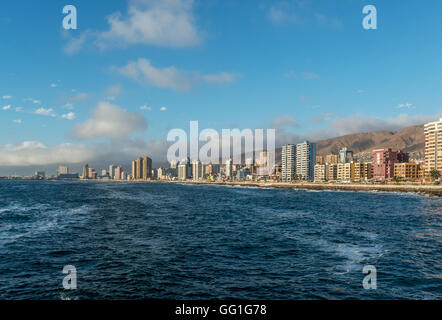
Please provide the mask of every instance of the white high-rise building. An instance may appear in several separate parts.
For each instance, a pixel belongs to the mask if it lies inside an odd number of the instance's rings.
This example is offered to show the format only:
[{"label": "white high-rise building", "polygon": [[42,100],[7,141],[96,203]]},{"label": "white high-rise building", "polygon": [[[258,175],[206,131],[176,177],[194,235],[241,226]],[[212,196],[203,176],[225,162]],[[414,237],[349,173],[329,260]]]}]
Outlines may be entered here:
[{"label": "white high-rise building", "polygon": [[198,160],[194,160],[192,163],[192,172],[193,180],[195,181],[200,180],[202,179],[201,172],[202,174],[201,169],[202,165],[200,161]]},{"label": "white high-rise building", "polygon": [[114,165],[110,165],[109,168],[109,175],[110,179],[115,179],[115,171],[117,167]]},{"label": "white high-rise building", "polygon": [[191,178],[192,176],[192,166],[190,163],[190,162],[189,158],[185,158],[179,163],[178,168],[178,179],[181,180],[186,180]]},{"label": "white high-rise building", "polygon": [[303,143],[297,144],[296,149],[296,174],[304,180],[314,180],[314,168],[316,161],[316,144],[308,141],[304,141]]},{"label": "white high-rise building", "polygon": [[282,152],[281,156],[282,160],[281,179],[282,182],[291,182],[293,179],[295,173],[296,151],[295,145],[291,144],[287,144],[282,147]]},{"label": "white high-rise building", "polygon": [[424,128],[425,138],[425,175],[430,176],[432,171],[435,170],[439,171],[440,174],[442,174],[442,119],[441,117],[439,121],[438,121],[425,124]]},{"label": "white high-rise building", "polygon": [[118,180],[123,180],[123,167],[119,166],[115,168],[114,177],[110,177],[113,179]]},{"label": "white high-rise building", "polygon": [[228,159],[226,162],[225,169],[225,174],[228,179],[232,179],[233,175],[233,161],[232,159]]}]

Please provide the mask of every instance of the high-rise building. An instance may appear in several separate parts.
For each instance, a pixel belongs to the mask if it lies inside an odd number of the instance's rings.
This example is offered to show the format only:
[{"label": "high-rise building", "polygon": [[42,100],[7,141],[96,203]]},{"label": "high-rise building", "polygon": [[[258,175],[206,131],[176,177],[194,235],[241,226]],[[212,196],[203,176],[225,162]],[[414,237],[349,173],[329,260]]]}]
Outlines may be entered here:
[{"label": "high-rise building", "polygon": [[83,168],[83,179],[88,179],[89,167],[87,163]]},{"label": "high-rise building", "polygon": [[137,161],[132,161],[132,165],[131,178],[132,180],[136,180],[137,170]]},{"label": "high-rise building", "polygon": [[425,176],[430,177],[432,170],[437,170],[442,175],[442,117],[439,121],[427,123],[424,127],[425,139]]},{"label": "high-rise building", "polygon": [[152,162],[151,158],[147,157],[144,157],[142,165],[143,165],[142,175],[142,179],[145,180],[151,179],[152,177]]},{"label": "high-rise building", "polygon": [[233,175],[233,161],[232,159],[228,159],[226,162],[225,167],[225,175],[227,179],[232,179]]},{"label": "high-rise building", "polygon": [[339,151],[339,162],[342,163],[347,163],[353,161],[353,151],[350,151],[346,148],[348,147],[345,147]]},{"label": "high-rise building", "polygon": [[109,168],[109,175],[110,179],[115,179],[115,174],[116,166],[114,165],[110,165]]},{"label": "high-rise building", "polygon": [[200,160],[194,160],[192,163],[192,177],[194,181],[197,181],[202,179],[202,165]]},{"label": "high-rise building", "polygon": [[303,143],[297,144],[296,149],[296,174],[304,180],[314,180],[314,168],[316,160],[316,144],[308,141],[304,141]]},{"label": "high-rise building", "polygon": [[143,159],[144,158],[140,157],[136,160],[136,179],[139,180],[143,179]]},{"label": "high-rise building", "polygon": [[281,160],[282,160],[281,177],[281,181],[284,182],[291,182],[293,179],[295,174],[296,158],[296,149],[295,145],[291,144],[287,144],[282,147]]},{"label": "high-rise building", "polygon": [[115,168],[115,174],[113,179],[118,180],[123,180],[123,167],[121,166],[119,166]]},{"label": "high-rise building", "polygon": [[178,179],[181,180],[186,180],[191,178],[192,176],[192,166],[190,163],[190,162],[189,158],[185,158],[179,163],[178,168]]},{"label": "high-rise building", "polygon": [[316,164],[323,164],[325,163],[324,158],[323,156],[316,156]]}]

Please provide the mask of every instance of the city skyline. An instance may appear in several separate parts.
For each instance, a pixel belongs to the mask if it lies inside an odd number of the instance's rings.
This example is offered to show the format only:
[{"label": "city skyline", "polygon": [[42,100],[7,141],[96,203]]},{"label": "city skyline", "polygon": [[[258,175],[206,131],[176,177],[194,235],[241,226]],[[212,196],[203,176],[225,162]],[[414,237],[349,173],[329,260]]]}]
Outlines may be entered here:
[{"label": "city skyline", "polygon": [[[80,172],[82,164],[87,162],[96,166],[119,161],[126,165],[139,154],[150,154],[154,163],[164,163],[167,148],[166,135],[171,128],[187,129],[189,120],[199,120],[202,126],[220,130],[224,128],[277,128],[277,146],[306,140],[315,141],[344,134],[380,130],[396,130],[407,126],[435,121],[440,117],[441,81],[435,76],[442,68],[438,58],[442,45],[428,40],[442,25],[435,12],[442,4],[434,2],[435,11],[423,10],[420,4],[373,1],[379,13],[378,30],[364,30],[361,25],[363,1],[345,1],[334,4],[315,1],[261,2],[244,1],[240,3],[142,0],[100,4],[83,1],[76,1],[78,12],[78,30],[62,30],[62,5],[55,3],[26,3],[27,12],[21,12],[22,0],[9,4],[7,10],[0,10],[0,36],[7,45],[2,52],[0,88],[0,175],[12,172],[29,174],[38,169],[53,170],[61,163],[69,164]],[[156,14],[162,37],[146,23],[135,28],[137,16],[134,12],[147,19]],[[423,29],[411,21],[403,21],[403,15],[412,15],[414,20],[426,19],[427,27]],[[415,44],[414,50],[401,50],[401,59],[397,59],[397,48],[406,48],[410,42]],[[164,23],[169,15],[183,25]],[[127,32],[123,35],[117,31],[117,24]],[[416,89],[415,82],[429,84]],[[220,16],[231,16],[228,22]],[[31,57],[29,48],[36,51]]]}]

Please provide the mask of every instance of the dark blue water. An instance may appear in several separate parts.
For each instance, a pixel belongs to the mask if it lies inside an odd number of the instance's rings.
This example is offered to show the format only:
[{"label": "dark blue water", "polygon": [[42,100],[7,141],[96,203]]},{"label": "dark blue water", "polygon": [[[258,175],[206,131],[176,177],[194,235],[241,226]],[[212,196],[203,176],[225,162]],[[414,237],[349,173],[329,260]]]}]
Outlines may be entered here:
[{"label": "dark blue water", "polygon": [[[442,199],[410,194],[330,192],[168,184],[137,184],[123,183],[0,181],[0,299],[131,299],[154,298],[196,299],[217,298],[266,299],[442,299]],[[62,286],[64,265],[75,265],[78,273],[78,289],[67,291]],[[377,269],[377,290],[365,290],[362,286],[364,265],[374,265]]]}]

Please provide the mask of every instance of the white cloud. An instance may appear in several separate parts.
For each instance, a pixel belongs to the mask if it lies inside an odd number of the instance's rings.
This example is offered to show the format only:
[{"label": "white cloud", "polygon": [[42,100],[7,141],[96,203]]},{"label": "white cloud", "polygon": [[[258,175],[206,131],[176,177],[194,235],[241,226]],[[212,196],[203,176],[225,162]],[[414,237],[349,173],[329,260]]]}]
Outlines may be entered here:
[{"label": "white cloud", "polygon": [[44,108],[42,107],[34,111],[35,114],[46,116],[55,117],[55,116],[53,108]]},{"label": "white cloud", "polygon": [[65,163],[79,163],[85,161],[90,160],[94,153],[93,149],[89,149],[82,145],[63,144],[52,147],[46,147],[43,143],[36,141],[27,141],[17,145],[8,144],[4,146],[0,146],[0,166],[22,166],[43,165]]},{"label": "white cloud", "polygon": [[1,97],[6,100],[8,99],[12,99],[12,96],[8,95],[5,95]]},{"label": "white cloud", "polygon": [[17,112],[22,112],[23,110],[23,108],[21,107],[16,107],[15,110]]},{"label": "white cloud", "polygon": [[292,115],[286,115],[288,116],[283,116],[273,119],[270,124],[270,127],[274,128],[287,127],[298,127],[299,125],[295,119]]},{"label": "white cloud", "polygon": [[61,117],[68,120],[74,120],[75,118],[76,117],[74,112],[70,112],[66,114],[63,114]]},{"label": "white cloud", "polygon": [[173,67],[157,68],[152,65],[149,60],[141,58],[134,62],[129,62],[126,66],[119,68],[114,68],[123,75],[134,80],[150,85],[161,88],[168,88],[180,91],[185,91],[190,89],[192,85],[192,80],[190,79],[188,74]]},{"label": "white cloud", "polygon": [[237,78],[237,75],[234,73],[221,72],[220,74],[204,75],[203,78],[206,82],[211,83],[215,83],[223,85],[224,84],[230,84],[234,82]]},{"label": "white cloud", "polygon": [[16,119],[18,120],[12,120],[12,122],[18,124],[22,124],[22,120],[20,119]]},{"label": "white cloud", "polygon": [[222,85],[233,83],[237,79],[238,75],[233,73],[222,72],[218,74],[213,74],[201,75],[196,72],[189,72],[180,70],[172,66],[162,68],[153,66],[148,59],[140,58],[138,60],[129,62],[126,66],[120,67],[112,67],[112,69],[129,78],[144,84],[160,88],[167,88],[179,91],[185,91],[189,90],[201,80],[210,83],[214,83]]},{"label": "white cloud", "polygon": [[7,106],[3,106],[2,109],[3,110],[10,110],[11,109],[11,105],[5,105]]},{"label": "white cloud", "polygon": [[50,85],[51,88],[56,88],[58,85],[54,83],[53,83],[51,84]]},{"label": "white cloud", "polygon": [[434,120],[437,119],[437,116],[415,115],[411,116],[407,114],[401,114],[395,117],[384,119],[373,117],[368,117],[361,114],[357,114],[346,118],[337,119],[331,122],[332,127],[334,128],[338,135],[343,135],[357,133],[386,130],[395,131],[410,126],[417,125],[421,125]]},{"label": "white cloud", "polygon": [[399,109],[404,109],[402,108],[410,109],[414,108],[414,105],[410,103],[401,103],[403,104],[398,104],[397,107]]},{"label": "white cloud", "polygon": [[65,143],[60,145],[48,146],[41,142],[37,141],[27,141],[17,144],[9,144],[4,146],[0,146],[0,167],[4,172],[8,172],[9,167],[14,168],[14,172],[19,167],[46,166],[54,166],[54,171],[59,164],[71,165],[76,164],[82,166],[86,163],[101,163],[103,168],[112,163],[125,164],[138,157],[145,155],[151,157],[154,161],[167,162],[166,158],[167,150],[171,143],[167,143],[166,139],[145,141],[143,140],[123,139],[114,142],[98,143],[90,145]]},{"label": "white cloud", "polygon": [[164,106],[160,108],[160,111],[165,111],[168,109]]},{"label": "white cloud", "polygon": [[115,105],[105,102],[100,102],[97,107],[93,111],[92,116],[85,122],[74,127],[72,131],[73,136],[82,139],[90,139],[98,137],[122,137],[137,131],[144,131],[147,127],[146,120],[142,114],[127,111]]},{"label": "white cloud", "polygon": [[65,33],[67,37],[67,44],[64,48],[64,52],[68,55],[73,55],[80,51],[87,39],[91,34],[90,31],[87,31],[83,33],[78,37],[77,38],[69,36],[68,33]]},{"label": "white cloud", "polygon": [[151,107],[147,105],[144,105],[140,107],[140,110],[150,111],[153,109]]},{"label": "white cloud", "polygon": [[168,47],[185,47],[192,46],[200,42],[200,38],[195,25],[192,11],[193,7],[193,0],[131,0],[129,4],[128,12],[127,16],[123,16],[120,12],[115,13],[108,17],[109,30],[99,34],[98,39],[98,45],[102,48],[106,48],[112,46],[124,46],[138,44],[143,44]]}]

